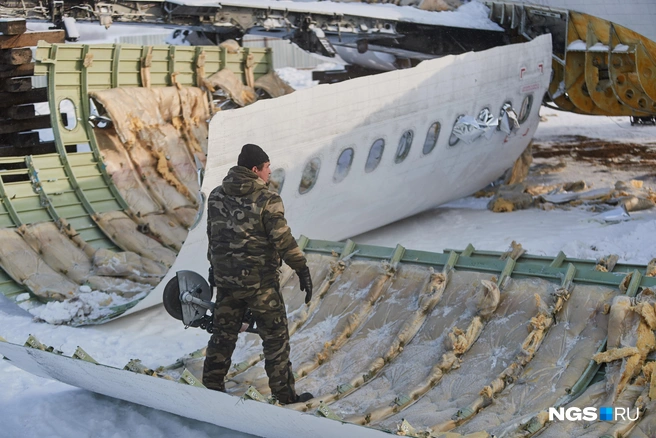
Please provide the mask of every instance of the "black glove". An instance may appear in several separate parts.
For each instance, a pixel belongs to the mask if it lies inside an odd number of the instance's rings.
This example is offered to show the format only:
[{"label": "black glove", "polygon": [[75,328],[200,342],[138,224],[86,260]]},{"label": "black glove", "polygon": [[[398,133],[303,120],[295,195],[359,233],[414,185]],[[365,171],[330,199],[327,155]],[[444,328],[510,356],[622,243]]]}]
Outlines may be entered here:
[{"label": "black glove", "polygon": [[208,280],[210,287],[216,287],[214,276],[213,267],[210,265],[209,269]]},{"label": "black glove", "polygon": [[299,278],[301,291],[305,291],[306,293],[305,303],[308,304],[312,297],[312,293],[313,287],[309,268],[306,266],[295,272]]}]

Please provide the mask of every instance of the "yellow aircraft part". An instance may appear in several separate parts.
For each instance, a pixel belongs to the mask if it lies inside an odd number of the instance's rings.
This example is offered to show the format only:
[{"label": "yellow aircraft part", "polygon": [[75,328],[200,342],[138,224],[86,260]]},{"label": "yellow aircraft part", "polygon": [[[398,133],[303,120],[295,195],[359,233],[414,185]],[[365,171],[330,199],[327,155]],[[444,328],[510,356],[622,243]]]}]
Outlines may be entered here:
[{"label": "yellow aircraft part", "polygon": [[586,114],[597,115],[612,115],[597,106],[590,96],[585,79],[585,52],[578,52],[568,51],[566,55],[565,78],[565,89],[570,100],[576,107]]},{"label": "yellow aircraft part", "polygon": [[634,116],[648,116],[649,114],[645,112],[636,110],[624,104],[616,95],[609,75],[608,54],[603,52],[591,52],[589,51],[585,53],[585,81],[587,86],[587,90],[591,98],[598,107],[613,115]]},{"label": "yellow aircraft part", "polygon": [[[636,58],[637,45],[633,44],[629,45],[624,44],[629,49],[625,51],[611,50],[609,54],[610,58],[609,71],[619,97],[625,104],[642,111],[652,112],[656,112],[656,102],[648,96],[640,83]],[[624,43],[619,38],[615,31],[613,26],[611,26],[611,43],[615,48]]]},{"label": "yellow aircraft part", "polygon": [[565,92],[560,90],[561,84],[564,80],[564,73],[565,69],[564,66],[554,59],[552,63],[553,78],[549,86],[548,92],[550,97],[557,106],[562,109],[570,112],[584,114],[588,114],[577,108],[571,101]]},{"label": "yellow aircraft part", "polygon": [[595,115],[608,115],[648,117],[656,115],[656,49],[656,43],[630,30],[602,19],[581,13],[570,11],[568,15],[565,60],[564,68],[554,60],[554,76],[548,92],[555,104],[562,109],[573,112]]}]

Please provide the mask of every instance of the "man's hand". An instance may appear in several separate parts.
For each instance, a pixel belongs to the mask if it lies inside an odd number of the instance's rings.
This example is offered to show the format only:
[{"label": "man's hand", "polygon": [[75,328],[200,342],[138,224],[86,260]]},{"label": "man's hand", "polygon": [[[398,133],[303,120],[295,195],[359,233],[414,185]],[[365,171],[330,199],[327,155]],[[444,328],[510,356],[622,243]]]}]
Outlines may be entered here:
[{"label": "man's hand", "polygon": [[208,276],[208,282],[211,288],[217,287],[216,286],[214,276],[213,268],[210,264]]},{"label": "man's hand", "polygon": [[301,291],[305,291],[306,293],[305,303],[308,304],[312,297],[312,293],[313,287],[309,268],[306,265],[304,268],[300,269],[296,272],[299,278]]}]

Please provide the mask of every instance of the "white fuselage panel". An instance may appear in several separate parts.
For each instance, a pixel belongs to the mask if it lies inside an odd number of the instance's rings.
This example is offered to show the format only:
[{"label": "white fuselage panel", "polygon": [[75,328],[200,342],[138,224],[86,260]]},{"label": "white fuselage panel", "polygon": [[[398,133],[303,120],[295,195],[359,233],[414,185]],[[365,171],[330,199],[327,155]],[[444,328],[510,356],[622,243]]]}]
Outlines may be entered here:
[{"label": "white fuselage panel", "polygon": [[[286,217],[295,236],[305,235],[314,239],[340,240],[390,223],[475,192],[503,174],[526,148],[538,125],[540,103],[550,81],[551,39],[547,34],[530,42],[425,61],[411,69],[393,71],[298,91],[275,99],[263,100],[244,108],[216,113],[210,124],[208,155],[202,191],[206,196],[221,183],[230,168],[235,166],[242,144],[253,143],[260,145],[269,155],[272,169],[284,169],[285,177],[281,193],[286,209]],[[468,145],[463,141],[450,145],[451,130],[459,115],[477,116],[482,109],[489,108],[497,117],[504,102],[510,102],[519,114],[527,96],[532,96],[533,103],[519,129],[511,135],[496,130],[489,139],[483,136]],[[141,302],[126,314],[160,303],[164,285],[180,270],[186,269],[205,274],[207,267],[206,209],[198,227],[191,230],[173,266],[163,281]],[[320,159],[318,176],[312,188],[302,195],[299,189],[304,168],[313,159]],[[354,156],[349,172],[343,180],[336,182],[334,178],[338,157],[345,148],[353,148]],[[413,130],[414,138],[408,156],[400,164],[395,161],[400,138],[408,130]],[[380,138],[385,144],[379,165],[368,173],[365,167],[371,147]],[[442,126],[434,149],[425,155],[423,147],[429,129],[436,121]]]}]

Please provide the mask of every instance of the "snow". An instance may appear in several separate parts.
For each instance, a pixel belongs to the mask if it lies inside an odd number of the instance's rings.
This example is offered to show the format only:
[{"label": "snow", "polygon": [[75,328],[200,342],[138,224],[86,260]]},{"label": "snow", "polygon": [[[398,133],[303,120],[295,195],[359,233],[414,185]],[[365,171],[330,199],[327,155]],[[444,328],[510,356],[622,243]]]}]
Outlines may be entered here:
[{"label": "snow", "polygon": [[128,299],[120,296],[114,293],[109,293],[92,290],[87,286],[79,286],[80,295],[70,300],[63,302],[53,301],[49,302],[44,306],[35,306],[26,303],[22,307],[27,310],[37,318],[51,324],[60,324],[69,322],[74,319],[78,320],[87,318],[91,320],[96,320],[111,315],[113,306],[120,306],[139,298],[140,294]]},{"label": "snow", "polygon": [[576,40],[574,41],[568,45],[567,50],[570,51],[585,51],[587,47],[585,42],[581,40]]},{"label": "snow", "polygon": [[[508,213],[493,213],[485,208],[489,199],[468,197],[353,238],[357,242],[392,247],[399,243],[407,248],[440,252],[446,248],[462,249],[470,242],[478,249],[504,251],[514,239],[532,254],[555,256],[561,250],[571,257],[596,258],[612,253],[618,254],[622,262],[647,263],[652,258],[656,223],[656,212],[652,210],[631,213],[630,220],[610,224],[582,207],[547,211],[532,209]],[[113,438],[133,436],[156,437],[244,437],[248,435],[148,408],[98,395],[34,376],[16,368],[6,361],[0,361],[0,416],[2,422],[1,436],[31,438],[71,436]],[[131,359],[138,358],[148,367],[169,364],[182,356],[206,345],[209,335],[199,329],[185,330],[180,322],[172,319],[161,305],[100,326],[81,327],[55,326],[37,321],[30,315],[0,296],[0,335],[10,342],[23,344],[30,335],[70,356],[79,345],[98,362],[121,368]],[[558,144],[564,137],[577,135],[603,139],[609,142],[629,142],[655,146],[656,127],[644,126],[631,127],[628,117],[595,117],[565,113],[542,107],[541,113],[544,118],[536,134],[536,140],[544,144]],[[560,173],[547,175],[548,182],[585,180],[591,190],[612,187],[617,180],[641,179],[653,189],[656,181],[643,171],[615,171],[568,159],[566,170]],[[285,70],[279,73],[296,87],[312,86],[311,73]]]},{"label": "snow", "polygon": [[596,43],[587,50],[591,51],[602,52],[606,52],[610,49],[609,48],[608,46],[601,43]]},{"label": "snow", "polygon": [[[117,43],[121,36],[132,35],[169,35],[179,26],[167,25],[150,25],[122,23],[114,23],[108,29],[95,22],[83,22],[79,21],[75,24],[81,37],[75,43],[86,44],[108,44]],[[49,29],[53,24],[45,22],[27,22],[27,31],[40,31]]]},{"label": "snow", "polygon": [[501,27],[488,18],[488,8],[481,3],[473,2],[464,4],[454,11],[437,12],[425,11],[409,6],[401,7],[391,4],[341,3],[328,1],[312,2],[304,2],[299,6],[299,2],[289,1],[261,0],[245,0],[241,1],[231,0],[176,0],[171,3],[198,6],[241,6],[271,8],[275,10],[285,9],[289,11],[306,11],[318,13],[340,13],[346,15],[356,15],[374,18],[392,20],[404,19],[406,21],[417,23],[501,31]]}]

